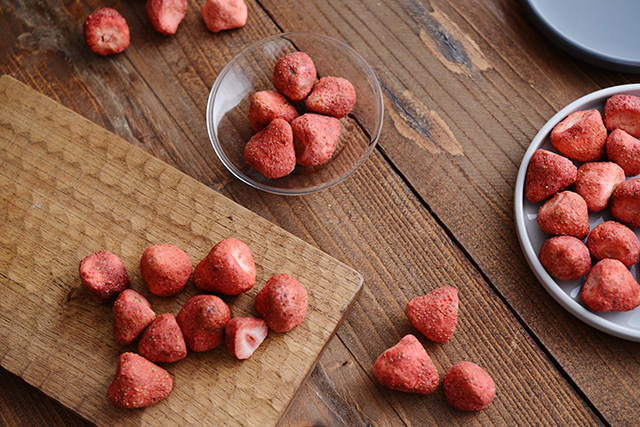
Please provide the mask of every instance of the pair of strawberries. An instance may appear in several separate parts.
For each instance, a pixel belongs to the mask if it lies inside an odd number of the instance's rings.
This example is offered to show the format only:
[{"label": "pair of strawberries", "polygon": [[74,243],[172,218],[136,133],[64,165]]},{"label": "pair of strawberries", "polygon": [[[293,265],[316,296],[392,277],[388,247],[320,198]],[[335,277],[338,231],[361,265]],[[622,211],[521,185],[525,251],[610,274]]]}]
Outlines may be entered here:
[{"label": "pair of strawberries", "polygon": [[[86,43],[93,52],[102,55],[109,55],[122,52],[127,48],[130,42],[130,30],[123,16],[114,9],[106,7],[98,10],[87,17],[83,26],[83,35]],[[246,3],[242,0],[207,0],[201,9],[202,17],[208,29],[215,33],[223,30],[239,28],[245,25],[248,13]],[[146,4],[146,12],[150,23],[155,30],[164,35],[174,35],[187,13],[187,0],[148,0]]]},{"label": "pair of strawberries", "polygon": [[[172,363],[187,357],[187,348],[198,352],[212,350],[224,341],[229,353],[241,360],[249,358],[266,337],[269,329],[279,332],[286,332],[298,326],[305,317],[308,301],[307,291],[296,279],[286,273],[272,276],[256,296],[256,309],[261,318],[241,317],[232,318],[228,305],[216,295],[196,295],[187,301],[176,316],[168,312],[157,316],[144,296],[131,289],[127,272],[120,258],[108,251],[99,251],[82,259],[79,269],[83,287],[99,303],[115,300],[113,307],[115,339],[122,345],[129,345],[141,334],[137,354],[127,353],[121,355],[116,375],[108,391],[108,397],[115,405],[128,408],[147,406],[155,403],[170,393],[172,387],[167,380],[168,373],[153,363]],[[193,282],[200,290],[227,295],[236,295],[249,290],[256,284],[256,270],[252,255],[247,245],[236,239],[226,239],[214,246],[205,258],[194,269],[186,253],[173,245],[155,245],[145,249],[140,262],[141,273],[149,290],[155,295],[164,297],[176,295],[184,289],[193,271]]]},{"label": "pair of strawberries", "polygon": [[[420,342],[414,335],[408,334],[396,345],[388,349],[379,356],[373,367],[374,374],[381,384],[392,389],[411,393],[428,394],[435,391],[440,381],[439,375],[433,362]],[[442,343],[449,341],[455,332],[458,316],[459,299],[456,288],[447,286],[435,290],[423,296],[412,299],[407,304],[406,313],[412,325],[432,341]],[[446,399],[455,408],[467,411],[479,411],[489,406],[495,396],[495,384],[491,376],[483,369],[474,363],[466,361],[458,363],[449,369],[445,375],[443,385]]]},{"label": "pair of strawberries", "polygon": [[[339,144],[342,133],[341,119],[350,113],[356,102],[356,93],[352,83],[343,78],[330,76],[320,78],[316,83],[317,73],[315,65],[310,57],[304,52],[292,52],[279,59],[274,66],[273,83],[277,91],[266,90],[256,92],[251,96],[248,115],[250,125],[257,132],[245,146],[244,155],[246,162],[267,178],[280,178],[292,173],[297,164],[304,166],[316,166],[324,164],[330,160]],[[299,115],[298,110],[288,100],[299,102],[304,101],[305,114]]]},{"label": "pair of strawberries", "polygon": [[[553,237],[544,242],[539,253],[540,262],[553,277],[562,280],[576,280],[586,275],[580,298],[592,311],[629,311],[640,305],[640,286],[628,270],[640,258],[640,242],[631,227],[640,227],[640,178],[626,180],[640,173],[640,97],[628,95],[617,95],[609,98],[604,107],[604,119],[598,110],[578,111],[570,115],[554,127],[550,135],[551,142],[560,154],[541,149],[534,153],[528,166],[524,194],[530,202],[537,203],[549,198],[538,210],[537,222],[542,232]],[[589,212],[600,212],[608,207],[615,221],[607,221],[590,230]],[[578,168],[572,161],[585,162]],[[591,267],[591,257],[599,261]],[[582,241],[588,236],[586,246]],[[571,185],[574,191],[567,190]]]}]

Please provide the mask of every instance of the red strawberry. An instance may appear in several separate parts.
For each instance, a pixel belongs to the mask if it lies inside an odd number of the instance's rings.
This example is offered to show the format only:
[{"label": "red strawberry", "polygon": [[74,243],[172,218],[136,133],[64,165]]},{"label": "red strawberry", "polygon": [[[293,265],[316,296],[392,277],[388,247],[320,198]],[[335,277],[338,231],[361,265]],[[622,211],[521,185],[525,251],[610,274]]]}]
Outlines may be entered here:
[{"label": "red strawberry", "polygon": [[283,177],[289,174],[294,170],[296,162],[295,151],[293,143],[293,136],[290,124],[285,120],[281,118],[277,118],[250,139],[245,148],[244,155],[246,162],[267,178],[278,178]]},{"label": "red strawberry", "polygon": [[583,240],[589,232],[590,228],[588,220],[588,210],[587,205],[583,198],[578,194],[570,191],[565,191],[556,194],[539,209],[537,220],[538,225],[543,233],[550,235],[570,235]]},{"label": "red strawberry", "polygon": [[587,275],[580,294],[582,301],[592,310],[596,312],[625,311],[633,310],[640,305],[640,286],[623,263],[614,259],[603,259],[596,264]]},{"label": "red strawberry", "polygon": [[86,18],[83,27],[83,33],[84,39],[88,47],[95,53],[101,55],[108,55],[122,52],[130,44],[130,33],[129,28],[124,18],[116,10],[107,7],[98,10]]},{"label": "red strawberry", "polygon": [[149,20],[154,29],[160,33],[166,35],[171,35],[175,34],[187,11],[187,0],[148,0],[146,4],[146,12]]},{"label": "red strawberry", "polygon": [[286,332],[298,326],[303,320],[307,311],[308,299],[308,294],[305,288],[294,278],[287,274],[280,274],[270,278],[263,289],[256,295],[256,309],[263,319],[264,318],[270,328],[277,332]]},{"label": "red strawberry", "polygon": [[306,106],[309,111],[321,114],[329,115],[339,119],[348,115],[356,104],[356,94],[355,89],[349,80],[343,78],[330,76],[321,78],[315,85],[312,91],[306,100]]},{"label": "red strawberry", "polygon": [[124,265],[119,257],[105,250],[101,250],[86,257],[80,262],[79,269],[80,278],[83,286],[96,302],[101,303],[114,300],[118,294],[130,286],[129,278]]},{"label": "red strawberry", "polygon": [[640,141],[621,129],[615,129],[609,136],[606,143],[606,149],[609,160],[621,166],[628,177],[632,177],[640,174]]},{"label": "red strawberry", "polygon": [[244,0],[206,0],[201,10],[202,16],[206,26],[212,32],[217,33],[221,31],[243,27],[246,23],[248,14],[247,6]]},{"label": "red strawberry", "polygon": [[596,226],[590,233],[587,240],[587,246],[592,256],[599,260],[607,258],[617,259],[622,262],[625,266],[630,267],[637,262],[640,256],[640,243],[635,233],[629,228],[615,221],[606,221]]},{"label": "red strawberry", "polygon": [[255,285],[256,277],[256,269],[250,249],[245,243],[236,239],[230,238],[222,241],[215,245],[208,254],[196,267],[194,271],[194,283],[201,291],[233,295],[237,295],[247,291]]},{"label": "red strawberry", "polygon": [[604,112],[605,122],[608,129],[612,131],[616,129],[621,129],[625,131],[629,134],[635,137],[640,137],[640,97],[629,95],[614,95],[608,99],[605,105]]},{"label": "red strawberry", "polygon": [[582,241],[572,236],[555,236],[545,241],[540,249],[539,258],[541,263],[550,275],[560,280],[568,281],[575,280],[586,275],[591,267],[591,258],[589,250]]},{"label": "red strawberry", "polygon": [[226,325],[230,318],[230,310],[226,303],[216,296],[210,295],[197,295],[187,301],[178,314],[177,321],[183,333],[185,341],[190,349],[194,351],[201,352],[210,350],[216,347],[222,343],[224,339],[224,330]]},{"label": "red strawberry", "polygon": [[527,169],[525,185],[525,194],[528,200],[532,203],[537,203],[568,187],[575,182],[577,175],[577,168],[572,161],[561,155],[542,149],[538,149],[532,156]]},{"label": "red strawberry", "polygon": [[598,212],[604,210],[607,206],[612,193],[617,185],[625,181],[625,174],[623,169],[617,164],[610,162],[594,162],[584,164],[579,168],[577,178],[575,184],[575,192],[581,195],[587,204],[588,210],[592,212]]},{"label": "red strawberry", "polygon": [[184,251],[170,244],[163,244],[150,246],[143,252],[140,263],[141,273],[149,290],[155,295],[163,297],[176,295],[183,290],[191,276],[193,268],[192,264],[187,255]]},{"label": "red strawberry", "polygon": [[588,110],[573,113],[561,122],[555,126],[550,135],[550,140],[553,145],[560,153],[573,160],[581,162],[591,162],[600,160],[604,157],[605,151],[605,145],[607,137],[607,131],[603,123],[601,113],[597,110]]},{"label": "red strawberry", "polygon": [[640,227],[640,178],[624,182],[617,186],[612,195],[610,205],[611,212],[614,218],[630,227],[636,228]]},{"label": "red strawberry", "polygon": [[445,396],[448,402],[455,408],[466,411],[479,411],[484,409],[490,405],[496,394],[495,384],[491,376],[483,369],[475,363],[466,361],[458,363],[449,369],[444,378],[443,384]]},{"label": "red strawberry", "polygon": [[281,118],[289,122],[298,117],[298,113],[293,105],[291,105],[283,95],[275,91],[268,91],[259,91],[253,94],[250,101],[248,116],[250,125],[255,131],[259,131],[276,118]]},{"label": "red strawberry", "polygon": [[373,370],[374,375],[383,386],[396,390],[411,393],[428,394],[433,392],[437,388],[440,379],[436,368],[431,359],[422,345],[415,336],[409,334],[404,337],[394,346],[388,349],[379,356],[374,365]]},{"label": "red strawberry", "polygon": [[317,72],[314,64],[311,58],[305,52],[294,52],[285,55],[278,60],[274,67],[273,83],[276,89],[285,96],[293,101],[300,101],[306,98],[313,88],[317,76]]},{"label": "red strawberry", "polygon": [[307,113],[295,119],[291,122],[297,163],[304,166],[311,166],[323,164],[330,160],[339,143],[342,132],[342,128],[339,120],[333,117]]},{"label": "red strawberry", "polygon": [[264,340],[268,333],[268,328],[266,323],[263,319],[244,317],[237,317],[231,319],[227,324],[225,330],[225,343],[228,350],[233,356],[241,360],[250,358],[254,352]]},{"label": "red strawberry", "polygon": [[459,302],[457,289],[449,286],[445,286],[437,289],[423,296],[414,298],[408,302],[406,309],[406,313],[412,325],[433,342],[445,342],[449,341],[455,332],[458,315],[458,308]]},{"label": "red strawberry", "polygon": [[114,326],[114,337],[119,344],[126,345],[131,344],[144,329],[156,318],[155,314],[146,298],[132,289],[125,289],[117,298],[113,306]]},{"label": "red strawberry", "polygon": [[119,358],[118,364],[115,376],[107,391],[108,398],[115,406],[123,408],[140,408],[152,405],[165,398],[172,392],[173,382],[171,375],[165,370],[142,357],[134,353],[123,353]]},{"label": "red strawberry", "polygon": [[174,362],[185,358],[187,354],[187,350],[183,334],[173,314],[169,313],[164,313],[156,318],[147,329],[144,333],[138,346],[138,353],[147,359],[152,362]]}]

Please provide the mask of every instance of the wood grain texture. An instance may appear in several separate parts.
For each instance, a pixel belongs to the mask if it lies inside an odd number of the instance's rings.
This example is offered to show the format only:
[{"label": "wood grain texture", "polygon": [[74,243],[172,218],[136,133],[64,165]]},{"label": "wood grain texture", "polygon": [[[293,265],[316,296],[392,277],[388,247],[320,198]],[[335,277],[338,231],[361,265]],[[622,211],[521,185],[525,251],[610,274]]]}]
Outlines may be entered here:
[{"label": "wood grain texture", "polygon": [[524,260],[516,237],[513,216],[513,198],[516,174],[523,154],[538,129],[561,107],[589,92],[604,87],[638,81],[638,76],[607,72],[573,59],[548,43],[533,27],[516,1],[478,2],[474,1],[450,2],[388,1],[307,2],[304,8],[295,8],[292,1],[263,1],[264,5],[284,31],[297,31],[306,28],[347,40],[376,70],[386,91],[385,137],[380,141],[381,149],[454,239],[557,363],[605,419],[615,425],[640,416],[640,395],[627,391],[640,389],[640,345],[609,336],[583,324],[562,309],[538,283]]},{"label": "wood grain texture", "polygon": [[[328,342],[362,286],[361,275],[190,178],[5,75],[0,80],[0,160],[2,247],[0,254],[0,364],[98,425],[187,425],[275,425]],[[134,273],[141,253],[149,245],[170,242],[183,249],[196,264],[216,242],[228,237],[240,238],[251,247],[258,272],[258,286],[240,296],[225,298],[235,316],[256,316],[254,296],[268,278],[283,271],[293,275],[308,289],[310,304],[303,324],[286,334],[272,333],[250,360],[239,362],[221,347],[211,352],[193,353],[186,360],[167,366],[176,385],[170,397],[143,411],[118,410],[106,398],[106,389],[112,379],[119,353],[131,350],[118,345],[112,337],[111,305],[97,305],[80,286],[76,264],[87,254],[103,248],[120,255],[128,270]],[[152,297],[137,274],[132,274],[133,287],[148,297],[156,313],[171,312],[176,314],[184,303],[197,292],[194,286],[172,299]]]}]

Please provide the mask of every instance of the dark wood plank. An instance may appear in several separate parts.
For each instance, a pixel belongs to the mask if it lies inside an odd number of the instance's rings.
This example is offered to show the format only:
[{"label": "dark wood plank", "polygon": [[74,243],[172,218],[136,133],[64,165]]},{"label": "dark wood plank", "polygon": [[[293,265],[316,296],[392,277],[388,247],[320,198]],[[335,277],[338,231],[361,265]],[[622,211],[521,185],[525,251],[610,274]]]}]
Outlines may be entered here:
[{"label": "dark wood plank", "polygon": [[[0,25],[8,29],[1,36],[0,71],[14,76],[233,199],[364,273],[366,289],[287,415],[284,425],[339,424],[412,425],[459,423],[512,425],[530,423],[597,424],[598,418],[535,340],[549,327],[549,314],[534,311],[559,311],[527,273],[518,273],[524,264],[512,245],[513,235],[505,225],[510,219],[511,178],[529,136],[552,109],[528,82],[541,78],[527,67],[529,53],[516,55],[507,42],[520,25],[526,26],[512,2],[491,2],[498,10],[489,12],[493,18],[504,7],[509,22],[500,24],[498,32],[481,14],[488,6],[465,1],[465,15],[440,1],[436,20],[427,19],[434,12],[415,2],[249,2],[250,20],[244,29],[216,35],[207,32],[199,18],[197,4],[191,1],[185,26],[171,39],[154,34],[145,21],[144,2],[113,2],[132,26],[133,43],[123,55],[100,59],[86,50],[78,36],[84,15],[99,6],[98,2],[66,4],[52,0],[38,8],[22,0],[2,7]],[[380,149],[353,177],[336,188],[304,198],[284,198],[251,190],[224,170],[209,144],[203,117],[209,88],[225,63],[246,44],[280,30],[319,31],[348,41],[373,64],[384,86],[388,113]],[[381,388],[370,371],[377,355],[412,329],[403,314],[407,300],[445,283],[460,288],[462,309],[459,330],[451,343],[439,346],[422,339],[442,375],[456,361],[470,359],[486,367],[498,382],[499,396],[489,409],[477,415],[455,412],[446,403],[441,389],[431,396],[412,396]],[[459,58],[439,45],[425,47],[432,37],[457,29],[484,48],[488,44],[469,23],[491,29],[485,36],[506,46],[505,58],[495,51],[486,59],[477,52],[472,59]],[[29,415],[34,424],[71,425],[50,415]],[[4,402],[0,408],[17,417],[21,409]],[[547,78],[536,84],[562,89],[555,79]],[[529,109],[516,116],[509,100]],[[505,285],[510,276],[518,280],[513,291]],[[555,58],[541,49],[536,55],[550,61]],[[478,220],[467,212],[483,207]],[[503,266],[512,255],[517,258],[509,269]],[[21,383],[20,397],[29,393],[29,387]],[[535,339],[528,334],[531,327],[537,334]],[[530,295],[541,303],[526,300]]]},{"label": "dark wood plank", "polygon": [[295,8],[292,1],[264,1],[264,5],[284,31],[310,30],[334,35],[347,41],[366,58],[378,73],[386,93],[387,116],[381,148],[448,231],[561,367],[609,423],[619,423],[640,416],[640,394],[628,390],[639,390],[640,345],[609,336],[579,322],[552,300],[537,282],[524,261],[516,237],[512,211],[516,173],[525,150],[538,129],[560,108],[588,92],[604,87],[638,81],[638,76],[607,72],[575,60],[553,46],[533,27],[516,1],[510,0],[487,2],[465,1],[454,3],[439,1],[429,3],[409,0],[398,2],[388,0],[374,3],[363,1],[337,1],[307,2],[305,8]]}]

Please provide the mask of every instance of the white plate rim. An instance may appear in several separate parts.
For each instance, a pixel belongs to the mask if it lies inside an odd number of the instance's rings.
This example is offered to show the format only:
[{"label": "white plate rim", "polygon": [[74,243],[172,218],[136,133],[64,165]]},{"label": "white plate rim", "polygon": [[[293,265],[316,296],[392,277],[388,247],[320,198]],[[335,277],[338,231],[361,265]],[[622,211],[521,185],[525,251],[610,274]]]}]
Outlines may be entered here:
[{"label": "white plate rim", "polygon": [[565,293],[550,275],[546,271],[540,262],[527,233],[525,224],[524,209],[524,185],[528,164],[534,152],[539,148],[546,136],[550,133],[554,126],[571,113],[580,110],[583,105],[601,98],[605,99],[616,94],[620,94],[630,91],[640,91],[640,84],[626,84],[602,89],[588,94],[567,105],[552,117],[540,130],[533,139],[523,157],[516,180],[514,205],[517,236],[526,259],[534,274],[549,294],[566,310],[585,323],[601,331],[620,338],[640,342],[640,331],[616,323],[604,318],[600,315],[587,309]]}]

